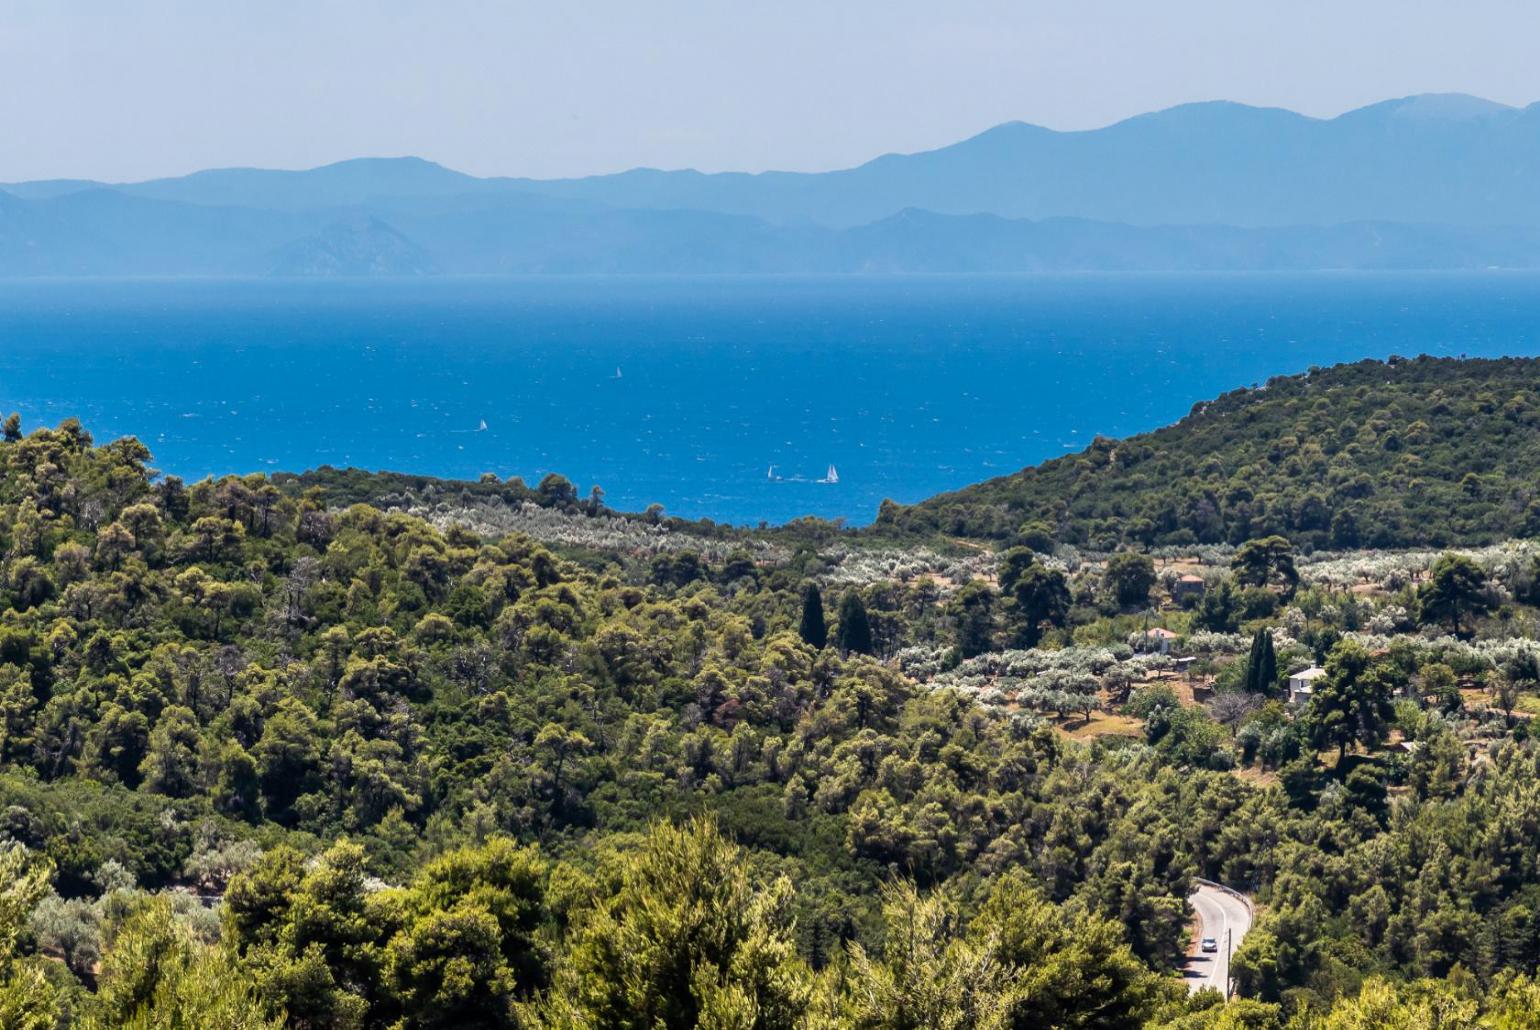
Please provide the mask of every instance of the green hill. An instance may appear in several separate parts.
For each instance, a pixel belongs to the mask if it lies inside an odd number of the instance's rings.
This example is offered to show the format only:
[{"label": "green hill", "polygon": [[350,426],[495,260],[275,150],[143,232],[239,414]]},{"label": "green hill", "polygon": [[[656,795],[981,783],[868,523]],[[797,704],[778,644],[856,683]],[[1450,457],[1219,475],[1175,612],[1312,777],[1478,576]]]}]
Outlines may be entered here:
[{"label": "green hill", "polygon": [[[857,553],[826,524],[790,526],[774,547],[706,525],[673,549],[648,546],[673,526],[656,515],[618,520],[561,478],[464,483],[337,469],[185,482],[153,473],[149,449],[131,437],[99,445],[76,419],[25,434],[16,416],[0,420],[0,1027],[605,1028],[1150,1027],[1434,1026],[1526,1027],[1539,996],[1540,654],[1534,543],[1480,555],[1392,556],[1349,584],[1302,563],[1276,593],[1249,562],[1206,565],[1204,598],[1190,613],[1156,594],[1150,557],[1049,566],[1018,550],[940,571],[927,550]],[[1499,486],[1532,449],[1527,398],[1535,362],[1425,362],[1348,367],[1221,399],[1176,427],[1033,472],[1090,487],[1118,483],[1121,463],[1208,478],[1233,457],[1248,477],[1286,491],[1286,469],[1329,495],[1363,475],[1364,525],[1401,499],[1398,525],[1429,527],[1450,489],[1466,533],[1503,508]],[[1243,888],[1258,900],[1258,925],[1233,939],[1234,1005],[1177,979],[1191,941],[1197,876]],[[499,505],[527,516],[510,531],[415,515]],[[1149,603],[1186,655],[1135,653]],[[1286,677],[1312,661],[1325,667],[1309,702],[1284,703]]]},{"label": "green hill", "polygon": [[1535,484],[1540,467],[1540,361],[1530,359],[1469,360],[1423,357],[1354,363],[1270,380],[1262,387],[1236,390],[1199,405],[1173,426],[1121,440],[1098,438],[1086,450],[908,507],[884,504],[878,527],[1003,539],[1039,521],[1060,540],[1098,548],[1237,542],[1278,532],[1307,547],[1387,547],[1484,543],[1540,530]]}]

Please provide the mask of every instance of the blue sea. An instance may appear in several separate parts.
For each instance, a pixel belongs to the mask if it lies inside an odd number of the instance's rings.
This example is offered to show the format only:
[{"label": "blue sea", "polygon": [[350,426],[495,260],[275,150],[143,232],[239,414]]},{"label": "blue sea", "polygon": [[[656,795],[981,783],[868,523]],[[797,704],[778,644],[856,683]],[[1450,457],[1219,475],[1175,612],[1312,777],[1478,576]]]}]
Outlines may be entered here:
[{"label": "blue sea", "polygon": [[[64,280],[0,282],[0,411],[18,410],[31,426],[78,415],[99,440],[132,433],[150,445],[159,469],[187,477],[336,465],[459,477],[564,474],[584,490],[599,483],[612,507],[635,510],[657,501],[672,513],[751,525],[810,514],[869,523],[884,497],[907,503],[1079,449],[1096,434],[1124,436],[1174,421],[1202,398],[1312,366],[1394,354],[1534,355],[1540,352],[1540,275],[1484,274],[1141,275],[870,278],[493,278],[392,281]],[[832,464],[839,482],[820,483]]]}]

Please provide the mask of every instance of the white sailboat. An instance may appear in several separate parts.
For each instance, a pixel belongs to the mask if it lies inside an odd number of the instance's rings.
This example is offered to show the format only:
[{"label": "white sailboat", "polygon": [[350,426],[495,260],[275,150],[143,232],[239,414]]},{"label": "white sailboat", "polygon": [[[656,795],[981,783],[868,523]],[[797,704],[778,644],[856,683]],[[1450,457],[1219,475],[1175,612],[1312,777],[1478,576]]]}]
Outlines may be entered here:
[{"label": "white sailboat", "polygon": [[615,380],[619,380],[623,378],[621,369],[618,365],[615,370],[614,374],[612,378]]},{"label": "white sailboat", "polygon": [[817,482],[827,484],[835,484],[839,483],[839,476],[836,467],[831,463],[828,468],[825,476]]},{"label": "white sailboat", "polygon": [[479,423],[477,431],[480,432],[484,432],[488,430],[488,424],[483,418]]}]

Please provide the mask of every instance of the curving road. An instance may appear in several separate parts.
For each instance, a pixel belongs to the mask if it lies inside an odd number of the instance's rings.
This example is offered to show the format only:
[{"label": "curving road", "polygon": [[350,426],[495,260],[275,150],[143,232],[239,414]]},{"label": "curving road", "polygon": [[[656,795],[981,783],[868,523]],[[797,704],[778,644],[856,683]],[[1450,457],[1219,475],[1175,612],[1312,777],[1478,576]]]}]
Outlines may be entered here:
[{"label": "curving road", "polygon": [[1251,927],[1252,914],[1246,902],[1232,894],[1212,886],[1199,885],[1189,899],[1198,916],[1200,925],[1199,938],[1212,937],[1219,943],[1218,953],[1203,954],[1199,949],[1199,940],[1193,941],[1191,951],[1183,969],[1183,976],[1192,992],[1211,987],[1228,996],[1229,958]]}]

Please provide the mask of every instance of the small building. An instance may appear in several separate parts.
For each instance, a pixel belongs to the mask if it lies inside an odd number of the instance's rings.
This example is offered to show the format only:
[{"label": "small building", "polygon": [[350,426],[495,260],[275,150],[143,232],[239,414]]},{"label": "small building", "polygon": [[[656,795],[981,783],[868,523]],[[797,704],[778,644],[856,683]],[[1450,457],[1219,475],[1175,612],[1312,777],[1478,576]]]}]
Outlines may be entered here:
[{"label": "small building", "polygon": [[1173,602],[1182,603],[1189,599],[1200,598],[1204,593],[1206,584],[1201,576],[1189,573],[1181,576],[1173,582],[1171,591]]},{"label": "small building", "polygon": [[1144,631],[1141,637],[1142,643],[1140,650],[1145,653],[1156,653],[1164,655],[1168,655],[1179,634],[1163,627],[1156,627]]},{"label": "small building", "polygon": [[1308,703],[1313,695],[1315,682],[1326,675],[1325,670],[1315,665],[1301,671],[1290,674],[1288,678],[1289,702],[1295,705],[1302,705]]}]

